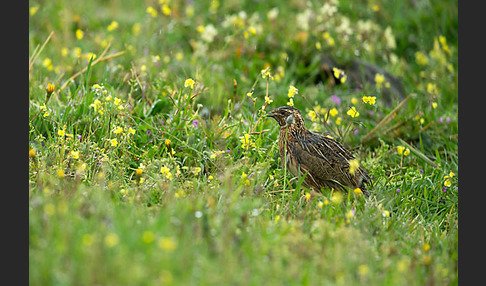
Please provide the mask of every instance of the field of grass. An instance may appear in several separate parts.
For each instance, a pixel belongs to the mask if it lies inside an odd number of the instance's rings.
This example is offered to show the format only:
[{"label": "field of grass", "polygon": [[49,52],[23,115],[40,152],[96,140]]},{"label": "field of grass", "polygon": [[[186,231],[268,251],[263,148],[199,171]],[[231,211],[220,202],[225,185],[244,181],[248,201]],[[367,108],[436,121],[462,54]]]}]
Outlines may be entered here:
[{"label": "field of grass", "polygon": [[[36,1],[29,1],[29,280],[32,285],[458,285],[458,112],[457,1],[257,1],[154,1]],[[280,106],[292,104],[303,112],[308,129],[335,137],[351,150],[374,180],[369,199],[351,189],[347,194],[326,190],[319,195],[300,185],[281,165],[278,150],[278,124],[263,114]],[[324,76],[319,66],[323,55],[334,57],[346,75],[346,64],[357,57],[384,69],[402,80],[405,96],[387,98],[388,81],[379,74],[360,87]]]}]

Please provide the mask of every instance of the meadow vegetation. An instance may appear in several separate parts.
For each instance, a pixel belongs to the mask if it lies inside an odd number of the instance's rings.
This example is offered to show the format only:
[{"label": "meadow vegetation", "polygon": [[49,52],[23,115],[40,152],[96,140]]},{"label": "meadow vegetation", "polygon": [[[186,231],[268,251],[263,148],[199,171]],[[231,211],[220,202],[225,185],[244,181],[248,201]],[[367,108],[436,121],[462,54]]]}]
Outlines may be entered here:
[{"label": "meadow vegetation", "polygon": [[[456,285],[458,277],[458,146],[457,1],[279,1],[188,1],[176,0],[142,1],[29,1],[29,280],[32,285],[409,285]],[[301,109],[309,129],[336,138],[349,148],[374,180],[369,199],[351,189],[347,194],[326,190],[321,194],[313,193],[282,168],[278,152],[278,125],[263,114],[285,104]],[[384,97],[389,84],[383,74],[374,74],[374,80],[358,87],[348,84],[345,65],[334,67],[332,76],[319,74],[322,55],[331,56],[343,64],[357,58],[380,67],[402,80],[405,96]]]}]

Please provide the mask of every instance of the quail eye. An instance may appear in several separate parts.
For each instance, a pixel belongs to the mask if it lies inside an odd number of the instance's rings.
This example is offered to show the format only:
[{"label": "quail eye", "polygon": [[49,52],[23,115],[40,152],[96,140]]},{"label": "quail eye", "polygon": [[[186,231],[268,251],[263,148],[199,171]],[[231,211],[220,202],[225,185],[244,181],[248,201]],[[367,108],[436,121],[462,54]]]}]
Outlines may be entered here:
[{"label": "quail eye", "polygon": [[291,125],[293,123],[294,119],[294,115],[293,114],[289,115],[286,119],[286,123],[287,125]]}]

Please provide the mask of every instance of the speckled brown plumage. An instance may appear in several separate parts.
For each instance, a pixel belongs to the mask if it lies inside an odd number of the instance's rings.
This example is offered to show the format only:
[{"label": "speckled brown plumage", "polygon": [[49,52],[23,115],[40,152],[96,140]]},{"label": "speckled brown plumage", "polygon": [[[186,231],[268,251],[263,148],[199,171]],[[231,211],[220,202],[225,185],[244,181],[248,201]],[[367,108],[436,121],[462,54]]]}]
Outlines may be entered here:
[{"label": "speckled brown plumage", "polygon": [[299,174],[307,174],[304,180],[304,185],[317,191],[321,191],[322,188],[337,189],[346,191],[345,186],[352,189],[359,188],[366,196],[370,195],[366,187],[372,184],[372,180],[366,171],[360,167],[355,170],[354,174],[350,174],[350,166],[349,161],[356,158],[338,142],[332,138],[311,132],[306,128],[303,116],[299,110],[293,107],[284,106],[267,113],[267,116],[274,118],[280,126],[279,137],[279,151],[283,167],[287,164],[288,170],[295,176],[299,176]]}]

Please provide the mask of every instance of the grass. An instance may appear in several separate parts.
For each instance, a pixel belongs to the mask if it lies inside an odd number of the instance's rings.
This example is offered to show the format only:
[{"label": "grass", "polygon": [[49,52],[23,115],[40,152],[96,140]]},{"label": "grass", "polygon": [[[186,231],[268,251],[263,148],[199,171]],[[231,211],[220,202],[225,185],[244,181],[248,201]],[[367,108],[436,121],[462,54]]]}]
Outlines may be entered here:
[{"label": "grass", "polygon": [[[403,2],[372,1],[366,2],[340,1],[336,11],[332,0],[324,9],[319,1],[284,3],[280,1],[250,2],[224,1],[110,1],[55,1],[45,2],[30,1],[29,44],[29,278],[31,284],[170,285],[244,284],[297,285],[421,285],[426,284],[457,285],[458,235],[457,58],[457,3]],[[326,190],[316,195],[281,168],[277,141],[278,125],[264,117],[264,113],[289,102],[288,92],[291,85],[299,90],[292,98],[294,106],[303,112],[309,129],[334,136],[351,149],[375,181],[370,199],[351,191],[346,194]],[[316,82],[321,54],[329,55],[345,63],[358,53],[361,59],[376,64],[402,79],[408,99],[394,98],[388,105],[384,99],[385,83],[370,82],[357,89],[346,83],[336,86],[331,78]],[[376,96],[376,104],[363,103],[362,96]],[[354,118],[347,113],[351,106],[360,114]],[[55,86],[53,90],[45,90],[49,83]],[[261,77],[265,69],[271,76]]]}]

